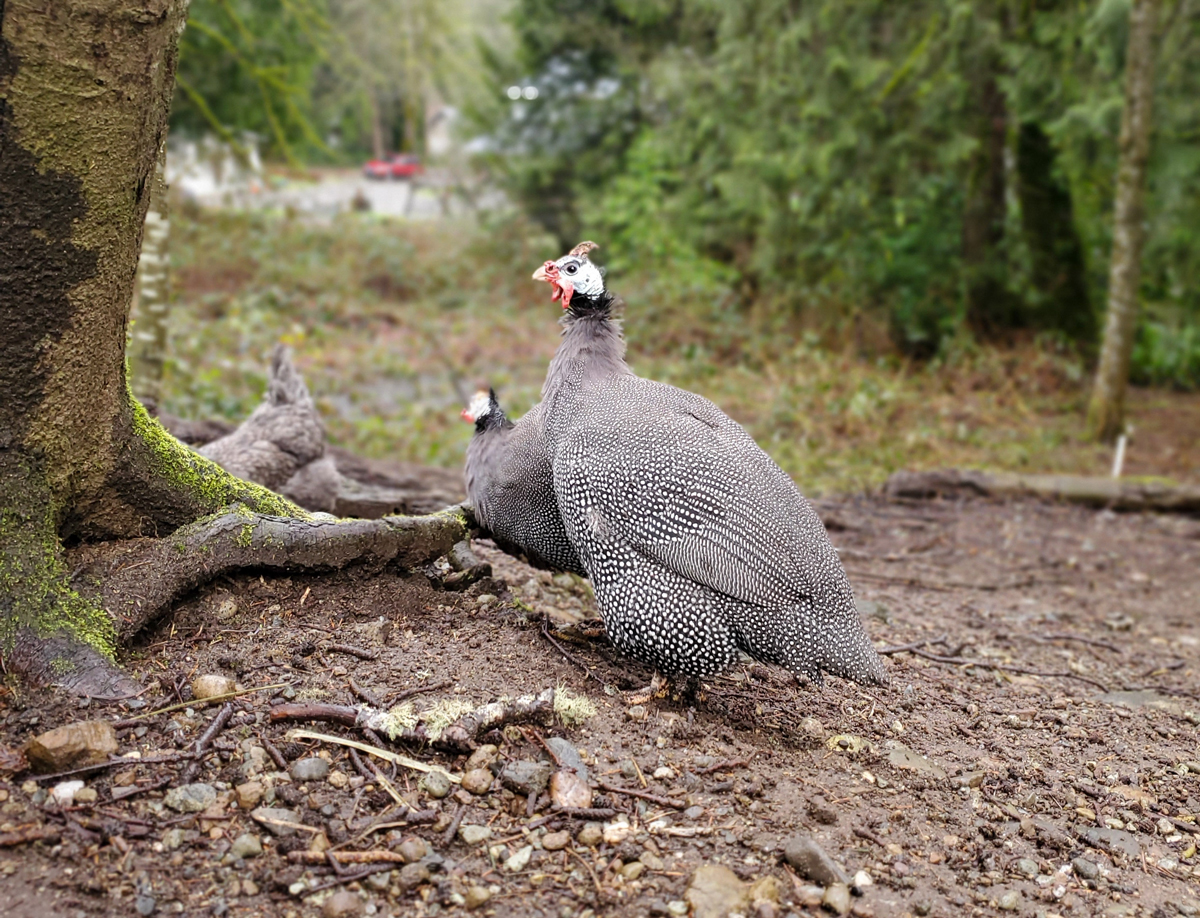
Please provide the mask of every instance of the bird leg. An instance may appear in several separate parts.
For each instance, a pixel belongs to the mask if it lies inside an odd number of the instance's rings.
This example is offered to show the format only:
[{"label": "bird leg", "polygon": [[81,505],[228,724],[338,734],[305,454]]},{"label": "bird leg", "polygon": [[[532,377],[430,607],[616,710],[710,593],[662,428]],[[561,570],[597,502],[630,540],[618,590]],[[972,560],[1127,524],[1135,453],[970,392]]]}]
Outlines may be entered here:
[{"label": "bird leg", "polygon": [[668,678],[656,670],[649,685],[642,688],[623,693],[627,702],[632,705],[643,705],[652,700],[659,700],[667,697],[670,692],[671,684]]}]

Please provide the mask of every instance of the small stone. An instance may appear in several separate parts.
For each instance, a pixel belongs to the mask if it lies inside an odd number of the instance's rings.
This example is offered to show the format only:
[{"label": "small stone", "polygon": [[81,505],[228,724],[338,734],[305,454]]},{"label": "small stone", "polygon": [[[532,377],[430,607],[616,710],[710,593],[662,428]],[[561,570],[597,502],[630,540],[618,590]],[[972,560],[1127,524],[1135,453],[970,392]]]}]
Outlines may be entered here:
[{"label": "small stone", "polygon": [[499,751],[497,746],[490,744],[485,744],[478,747],[469,757],[464,767],[464,771],[468,773],[471,771],[479,769],[487,769],[497,760]]},{"label": "small stone", "polygon": [[1020,907],[1021,899],[1020,893],[1014,890],[1011,890],[1004,893],[998,900],[998,905],[1000,909],[1008,911],[1015,911]]},{"label": "small stone", "polygon": [[350,777],[345,773],[339,770],[333,770],[328,776],[326,780],[330,785],[336,789],[343,789],[350,785]]},{"label": "small stone", "polygon": [[166,794],[163,801],[165,805],[179,812],[186,813],[194,813],[203,811],[216,802],[217,798],[217,791],[212,785],[203,783],[195,783],[172,788]]},{"label": "small stone", "polygon": [[818,719],[811,717],[804,717],[800,724],[800,731],[812,742],[816,744],[822,744],[826,741],[827,732],[825,727]]},{"label": "small stone", "polygon": [[503,865],[505,869],[511,872],[518,872],[527,866],[531,858],[534,849],[532,845],[526,845],[520,849],[506,860]]},{"label": "small stone", "polygon": [[439,771],[428,772],[420,781],[418,787],[431,797],[437,799],[445,798],[451,791],[452,783],[446,775]]},{"label": "small stone", "polygon": [[845,883],[841,882],[835,882],[826,888],[822,901],[822,906],[839,915],[844,915],[849,912],[851,903],[849,886]]},{"label": "small stone", "polygon": [[566,848],[570,841],[570,833],[565,830],[556,832],[549,833],[543,837],[542,842],[543,848],[548,851],[557,851]]},{"label": "small stone", "polygon": [[749,903],[746,885],[726,866],[706,863],[696,869],[686,894],[687,902],[692,906],[693,918],[724,918],[734,912],[744,914]]},{"label": "small stone", "polygon": [[784,846],[784,856],[787,861],[801,876],[827,887],[836,883],[848,885],[849,879],[839,865],[808,835],[800,834],[788,839]]},{"label": "small stone", "polygon": [[654,871],[661,871],[665,869],[663,859],[649,850],[639,856],[639,861],[646,866],[647,869]]},{"label": "small stone", "polygon": [[674,770],[668,766],[660,766],[655,769],[652,776],[657,780],[668,780],[672,779],[676,776]]},{"label": "small stone", "polygon": [[79,804],[88,804],[95,803],[98,798],[98,793],[94,788],[84,787],[76,792],[75,797],[75,802]]},{"label": "small stone", "polygon": [[258,836],[250,833],[243,833],[236,838],[229,849],[229,854],[234,858],[249,859],[263,854],[263,846]]},{"label": "small stone", "polygon": [[873,880],[870,875],[866,870],[859,870],[852,879],[851,884],[852,889],[861,890],[873,885]]},{"label": "small stone", "polygon": [[460,825],[458,833],[463,842],[469,845],[477,845],[491,838],[492,834],[492,829],[486,826],[471,824]]},{"label": "small stone", "polygon": [[626,710],[626,716],[630,721],[638,722],[646,720],[648,716],[648,709],[643,705],[633,705]]},{"label": "small stone", "polygon": [[1082,857],[1076,857],[1071,862],[1074,872],[1081,878],[1087,880],[1094,880],[1098,878],[1099,874],[1099,868],[1097,864],[1089,860]]},{"label": "small stone", "polygon": [[259,781],[250,781],[237,786],[235,792],[239,808],[246,810],[252,810],[258,805],[265,793],[265,786]]},{"label": "small stone", "polygon": [[1016,872],[1029,879],[1032,879],[1038,876],[1040,872],[1037,862],[1027,858],[1020,858],[1014,865]]},{"label": "small stone", "polygon": [[796,904],[808,908],[814,909],[820,906],[824,896],[824,888],[817,885],[803,884],[796,887],[794,894]]},{"label": "small stone", "polygon": [[360,914],[363,907],[362,899],[354,893],[347,890],[339,890],[324,901],[321,913],[324,918],[351,918]]},{"label": "small stone", "polygon": [[689,904],[682,900],[672,900],[666,904],[666,909],[669,914],[675,916],[684,916],[688,914]]},{"label": "small stone", "polygon": [[477,885],[472,885],[468,887],[464,897],[464,905],[469,910],[474,910],[479,908],[489,901],[491,897],[491,892],[485,887]]},{"label": "small stone", "polygon": [[386,892],[391,883],[391,879],[390,872],[379,872],[366,877],[364,881],[365,885],[376,892]]},{"label": "small stone", "polygon": [[173,828],[164,833],[162,840],[163,847],[167,850],[175,850],[181,847],[184,843],[186,839],[186,831],[179,828]]},{"label": "small stone", "polygon": [[265,808],[261,807],[250,812],[251,818],[263,825],[272,835],[283,837],[295,835],[297,829],[288,824],[300,824],[300,814],[295,810],[283,808]]},{"label": "small stone", "polygon": [[68,724],[43,733],[32,740],[26,748],[25,753],[32,770],[37,773],[50,773],[69,770],[73,768],[105,763],[119,748],[115,730],[111,724],[105,721],[86,721]]},{"label": "small stone", "polygon": [[231,694],[237,690],[234,680],[224,676],[212,674],[205,674],[196,677],[192,682],[191,687],[193,696],[197,701],[209,699],[218,696]]},{"label": "small stone", "polygon": [[61,807],[66,807],[73,804],[77,793],[84,788],[85,782],[81,780],[71,780],[62,782],[54,786],[50,793],[51,800],[57,805]]},{"label": "small stone", "polygon": [[549,762],[514,761],[507,764],[501,773],[500,778],[504,786],[510,790],[523,796],[528,796],[532,794],[540,794],[547,787],[553,767]]},{"label": "small stone", "polygon": [[242,881],[243,896],[252,897],[259,894],[259,889],[256,883],[253,879],[247,878]]},{"label": "small stone", "polygon": [[464,790],[476,795],[486,794],[491,788],[493,781],[493,774],[486,768],[477,768],[466,772],[463,776],[461,785]]},{"label": "small stone", "polygon": [[604,825],[602,832],[603,841],[607,844],[613,845],[617,845],[624,841],[632,834],[633,830],[631,826],[626,821],[615,821]]},{"label": "small stone", "polygon": [[599,823],[589,822],[584,825],[579,831],[576,837],[579,843],[587,847],[596,847],[603,842],[604,838],[603,828]]},{"label": "small stone", "polygon": [[431,874],[428,868],[422,863],[410,863],[401,868],[398,875],[397,882],[401,889],[408,891],[414,889],[418,886],[431,880]]},{"label": "small stone", "polygon": [[914,902],[912,906],[915,914],[922,917],[930,914],[934,904],[929,900],[925,899],[921,899]]},{"label": "small stone", "polygon": [[550,737],[545,741],[557,758],[562,768],[574,770],[585,783],[589,777],[588,770],[576,748],[568,741],[561,737]]},{"label": "small stone", "polygon": [[416,837],[410,836],[402,842],[397,851],[405,863],[414,863],[419,861],[429,853],[428,845],[425,841]]},{"label": "small stone", "polygon": [[704,808],[698,805],[694,805],[684,810],[683,815],[685,818],[693,820],[699,819],[703,817],[705,812]]},{"label": "small stone", "polygon": [[1165,836],[1170,835],[1176,832],[1176,829],[1174,825],[1169,819],[1162,817],[1157,820],[1156,825],[1156,830],[1158,834]]},{"label": "small stone", "polygon": [[587,808],[591,806],[593,798],[593,793],[587,782],[574,771],[561,769],[552,774],[549,785],[552,804],[564,807],[577,808]]},{"label": "small stone", "polygon": [[620,870],[621,875],[626,879],[632,881],[638,879],[646,869],[644,864],[639,861],[635,861],[622,866]]},{"label": "small stone", "polygon": [[298,760],[291,765],[289,772],[293,780],[297,783],[303,783],[323,780],[329,774],[330,766],[328,760],[318,757],[307,757]]},{"label": "small stone", "polygon": [[148,895],[140,895],[135,898],[135,909],[140,916],[147,918],[155,912],[157,905],[155,898]]}]

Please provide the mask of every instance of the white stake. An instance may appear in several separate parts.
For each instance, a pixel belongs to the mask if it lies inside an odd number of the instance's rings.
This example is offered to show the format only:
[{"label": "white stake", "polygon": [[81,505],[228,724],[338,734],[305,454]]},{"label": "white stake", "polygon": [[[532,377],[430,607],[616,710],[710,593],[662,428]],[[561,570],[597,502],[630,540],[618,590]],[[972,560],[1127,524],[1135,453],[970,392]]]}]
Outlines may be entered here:
[{"label": "white stake", "polygon": [[1121,477],[1125,456],[1127,440],[1126,433],[1121,433],[1118,438],[1112,468],[1111,478],[1116,479]]}]

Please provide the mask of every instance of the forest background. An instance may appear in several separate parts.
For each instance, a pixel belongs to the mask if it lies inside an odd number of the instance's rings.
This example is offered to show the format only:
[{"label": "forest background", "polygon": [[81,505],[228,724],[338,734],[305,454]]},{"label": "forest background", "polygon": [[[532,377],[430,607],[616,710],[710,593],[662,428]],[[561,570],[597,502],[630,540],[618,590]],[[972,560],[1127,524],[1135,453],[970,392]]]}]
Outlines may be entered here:
[{"label": "forest background", "polygon": [[[906,4],[699,0],[194,0],[182,43],[172,138],[216,132],[234,144],[252,131],[280,182],[391,150],[426,154],[430,110],[450,104],[459,114],[455,153],[429,163],[466,203],[466,217],[419,223],[350,212],[322,222],[269,211],[215,213],[177,207],[173,254],[177,284],[163,407],[174,414],[241,417],[262,393],[265,349],[279,337],[292,341],[336,440],[363,453],[454,465],[469,434],[453,407],[476,383],[493,383],[515,415],[530,405],[555,338],[550,307],[526,279],[532,267],[586,237],[598,240],[615,289],[628,299],[630,347],[638,370],[706,393],[746,424],[806,489],[871,487],[897,467],[953,464],[1106,472],[1112,453],[1086,437],[1083,415],[1103,327],[1131,7],[1129,0],[920,0]],[[1130,471],[1200,478],[1196,446],[1178,431],[1200,428],[1193,392],[1200,383],[1200,84],[1200,2],[1161,2],[1154,42],[1153,125],[1146,185],[1146,228],[1131,379],[1144,389],[1132,395]],[[502,190],[504,206],[480,207],[479,188]]]}]

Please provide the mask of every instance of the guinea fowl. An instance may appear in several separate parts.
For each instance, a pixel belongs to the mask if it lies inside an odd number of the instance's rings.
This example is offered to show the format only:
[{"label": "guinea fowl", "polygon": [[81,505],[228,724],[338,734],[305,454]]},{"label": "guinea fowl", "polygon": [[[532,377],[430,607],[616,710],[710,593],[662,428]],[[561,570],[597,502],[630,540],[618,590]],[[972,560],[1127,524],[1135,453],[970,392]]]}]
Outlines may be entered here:
[{"label": "guinea fowl", "polygon": [[578,555],[567,536],[555,495],[546,442],[542,404],[536,405],[515,424],[508,419],[496,399],[494,390],[477,392],[461,416],[475,424],[475,433],[468,447],[464,476],[468,496],[480,524],[489,531],[500,546],[511,552],[525,554],[532,563],[587,576]]},{"label": "guinea fowl", "polygon": [[565,311],[563,339],[549,367],[542,394],[546,438],[555,491],[567,533],[591,579],[605,628],[615,647],[669,675],[710,676],[736,661],[739,650],[819,683],[823,671],[862,683],[886,684],[886,674],[858,616],[849,582],[820,519],[792,482],[740,426],[704,397],[634,375],[624,361],[625,346],[601,272],[587,257],[596,244],[585,241],[559,260],[546,262],[533,277],[549,283]]}]

